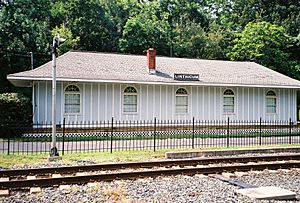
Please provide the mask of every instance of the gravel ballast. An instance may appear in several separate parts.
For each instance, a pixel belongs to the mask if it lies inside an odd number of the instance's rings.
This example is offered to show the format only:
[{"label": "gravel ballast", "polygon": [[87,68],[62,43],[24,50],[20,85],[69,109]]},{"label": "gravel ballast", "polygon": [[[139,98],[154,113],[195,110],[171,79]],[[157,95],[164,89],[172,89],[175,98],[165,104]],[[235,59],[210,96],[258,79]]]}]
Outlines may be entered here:
[{"label": "gravel ballast", "polygon": [[[175,176],[139,179],[137,180],[118,180],[110,182],[99,182],[92,188],[86,184],[82,185],[71,185],[70,190],[61,190],[57,187],[42,188],[42,192],[35,194],[29,194],[29,190],[12,191],[10,197],[0,197],[0,202],[14,202],[23,203],[28,202],[37,203],[59,202],[57,203],[66,202],[74,203],[77,202],[119,202],[142,203],[146,202],[169,203],[187,203],[198,202],[202,203],[219,202],[232,202],[236,203],[259,202],[265,203],[274,202],[300,202],[296,200],[292,201],[266,201],[252,200],[234,192],[239,188],[230,184],[214,178],[200,175],[190,176],[179,175]],[[267,171],[259,174],[253,173],[249,175],[232,179],[242,181],[253,186],[275,186],[293,191],[297,194],[297,198],[300,199],[300,170],[295,170],[289,172],[283,171],[275,173],[271,173]],[[13,169],[28,168],[53,167],[77,165],[97,164],[91,160],[89,161],[79,161],[75,163],[61,163],[57,162],[34,165],[19,166],[13,167]],[[250,155],[255,157],[255,154]]]},{"label": "gravel ballast", "polygon": [[[281,202],[279,201],[264,201],[252,200],[244,196],[235,193],[237,187],[211,177],[193,176],[185,176],[182,175],[178,176],[149,178],[134,180],[118,180],[111,182],[99,182],[94,188],[87,185],[72,185],[70,190],[61,190],[51,187],[47,188],[43,188],[41,193],[33,194],[23,191],[13,191],[10,197],[2,198],[3,202],[84,202],[171,202],[175,203],[196,202],[234,202],[238,203],[253,202]],[[278,186],[296,192],[298,197],[300,196],[300,172],[270,174],[265,171],[263,174],[244,176],[237,179],[256,186]]]}]

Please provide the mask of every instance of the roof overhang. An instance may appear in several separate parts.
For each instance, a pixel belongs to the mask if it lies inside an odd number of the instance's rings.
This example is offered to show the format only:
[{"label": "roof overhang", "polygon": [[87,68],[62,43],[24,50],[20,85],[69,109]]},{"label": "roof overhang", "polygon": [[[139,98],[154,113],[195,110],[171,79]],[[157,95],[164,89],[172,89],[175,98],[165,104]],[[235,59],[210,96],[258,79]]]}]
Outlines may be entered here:
[{"label": "roof overhang", "polygon": [[21,78],[15,79],[11,79],[8,77],[6,78],[14,85],[20,87],[31,87],[32,85],[32,81],[34,80],[20,79]]},{"label": "roof overhang", "polygon": [[[188,82],[171,82],[149,81],[138,81],[116,80],[95,79],[63,78],[57,78],[56,81],[59,82],[76,82],[97,83],[106,83],[127,84],[134,84],[155,85],[166,85],[187,86],[204,86],[225,87],[241,87],[270,88],[274,88],[295,89],[300,89],[300,86],[279,85],[275,85],[247,84],[241,84],[219,83],[210,83]],[[52,78],[44,78],[30,77],[8,76],[7,78],[13,85],[21,87],[31,87],[33,81],[52,81]]]}]

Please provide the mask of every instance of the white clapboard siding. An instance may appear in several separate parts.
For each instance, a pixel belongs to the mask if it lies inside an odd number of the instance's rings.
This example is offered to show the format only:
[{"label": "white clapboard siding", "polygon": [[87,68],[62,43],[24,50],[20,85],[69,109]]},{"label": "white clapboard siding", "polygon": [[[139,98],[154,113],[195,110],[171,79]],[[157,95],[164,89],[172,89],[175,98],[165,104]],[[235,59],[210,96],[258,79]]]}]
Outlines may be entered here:
[{"label": "white clapboard siding", "polygon": [[[163,85],[153,85],[137,84],[133,85],[129,84],[93,83],[57,83],[57,122],[62,122],[64,117],[67,122],[77,122],[106,121],[111,120],[112,116],[116,120],[151,120],[155,117],[161,120],[183,120],[195,118],[201,120],[224,120],[228,118],[235,120],[258,120],[260,117],[265,120],[287,120],[291,119],[296,122],[296,90],[292,89],[273,89],[277,95],[277,110],[276,114],[267,114],[265,106],[265,95],[269,88],[233,87],[229,87],[235,94],[235,112],[231,114],[223,114],[223,92],[228,88],[222,87],[185,86]],[[34,122],[51,122],[51,82],[34,82],[33,89],[33,106]],[[81,100],[81,110],[79,114],[64,114],[64,89],[68,84],[73,84],[78,86],[80,90]],[[123,91],[127,86],[131,86],[135,87],[138,93],[138,100],[137,113],[131,113],[129,114],[123,113]],[[189,106],[187,114],[176,114],[175,109],[175,91],[181,87],[185,88],[189,95],[188,100]]]}]

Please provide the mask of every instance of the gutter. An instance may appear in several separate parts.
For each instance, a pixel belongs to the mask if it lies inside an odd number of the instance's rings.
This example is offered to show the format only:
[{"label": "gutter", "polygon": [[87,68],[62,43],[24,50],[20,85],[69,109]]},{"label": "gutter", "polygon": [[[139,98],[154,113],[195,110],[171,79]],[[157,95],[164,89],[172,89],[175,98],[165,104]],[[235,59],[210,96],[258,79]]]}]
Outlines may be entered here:
[{"label": "gutter", "polygon": [[[150,81],[146,81],[114,80],[102,80],[104,79],[96,80],[81,79],[65,78],[57,78],[57,82],[75,82],[96,83],[107,83],[128,84],[135,84],[156,85],[166,85],[187,86],[205,86],[226,87],[250,87],[263,88],[261,87],[270,88],[277,88],[296,89],[300,89],[300,84],[299,86],[289,85],[271,85],[249,84],[241,84],[219,83],[202,83],[180,82],[168,82]],[[12,76],[8,76],[7,79],[12,83],[17,86],[27,87],[31,87],[32,85],[32,81],[52,81],[52,78],[46,78],[24,77]]]}]

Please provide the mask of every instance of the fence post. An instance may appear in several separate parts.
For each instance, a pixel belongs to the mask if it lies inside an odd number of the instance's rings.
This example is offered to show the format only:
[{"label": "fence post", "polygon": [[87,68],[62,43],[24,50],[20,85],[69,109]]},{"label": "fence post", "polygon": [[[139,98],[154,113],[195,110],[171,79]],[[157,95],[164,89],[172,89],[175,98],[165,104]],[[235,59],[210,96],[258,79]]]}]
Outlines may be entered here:
[{"label": "fence post", "polygon": [[112,154],[113,146],[113,118],[112,116],[111,125],[111,146],[110,151]]},{"label": "fence post", "polygon": [[63,132],[62,130],[63,135],[62,140],[63,142],[62,145],[63,143],[62,148],[62,155],[64,155],[64,151],[65,137],[65,117],[63,120],[63,130],[62,128]]},{"label": "fence post", "polygon": [[192,147],[194,150],[194,141],[195,127],[195,121],[193,116],[192,127]]},{"label": "fence post", "polygon": [[[8,149],[7,153],[9,156],[10,148],[10,137],[12,134],[11,132],[10,135],[8,137],[8,147],[7,151]],[[12,131],[11,129],[10,131]]]},{"label": "fence post", "polygon": [[230,128],[230,122],[229,124],[230,120],[228,116],[227,123],[227,149],[229,146],[229,142]]},{"label": "fence post", "polygon": [[260,122],[259,127],[260,131],[259,132],[259,144],[261,147],[262,141],[262,136],[261,138],[262,132],[262,119],[260,116]]},{"label": "fence post", "polygon": [[291,144],[292,128],[292,121],[290,117],[289,122],[289,144]]},{"label": "fence post", "polygon": [[154,117],[154,153],[156,150],[156,117]]}]

